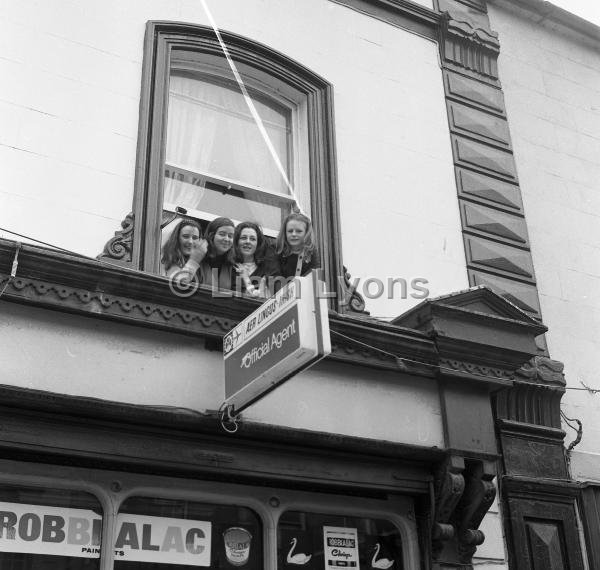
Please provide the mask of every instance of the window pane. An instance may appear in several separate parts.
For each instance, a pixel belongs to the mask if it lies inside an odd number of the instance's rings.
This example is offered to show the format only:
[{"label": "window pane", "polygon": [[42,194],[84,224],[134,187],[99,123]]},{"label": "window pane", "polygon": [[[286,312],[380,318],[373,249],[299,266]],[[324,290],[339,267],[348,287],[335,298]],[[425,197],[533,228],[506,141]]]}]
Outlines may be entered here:
[{"label": "window pane", "polygon": [[336,515],[319,514],[296,511],[290,511],[283,514],[278,524],[278,570],[302,567],[307,570],[329,568],[377,568],[395,570],[404,569],[400,531],[394,524],[387,520]]},{"label": "window pane", "polygon": [[100,568],[100,554],[102,523],[102,509],[97,499],[90,494],[72,491],[15,487],[0,487],[0,569],[5,570],[96,570]]},{"label": "window pane", "polygon": [[263,570],[262,524],[256,514],[248,508],[236,506],[210,504],[141,497],[133,497],[126,501],[119,512],[115,545],[115,570],[187,570],[200,567],[215,569],[243,568],[247,570]]},{"label": "window pane", "polygon": [[[213,78],[202,77],[173,73],[170,80],[166,158],[167,163],[180,166],[188,170],[287,195],[287,186],[237,85],[217,81]],[[253,102],[286,175],[290,179],[290,151],[291,115],[290,111],[272,101],[267,101],[252,95]]]},{"label": "window pane", "polygon": [[165,186],[164,209],[175,211],[176,206],[185,208],[191,216],[205,220],[209,220],[219,215],[225,215],[235,221],[257,221],[264,229],[273,232],[278,232],[284,217],[291,211],[291,202],[279,199],[275,196],[267,194],[252,194],[247,191],[234,188],[229,188],[206,180],[206,177],[185,173],[168,165],[165,169]]}]

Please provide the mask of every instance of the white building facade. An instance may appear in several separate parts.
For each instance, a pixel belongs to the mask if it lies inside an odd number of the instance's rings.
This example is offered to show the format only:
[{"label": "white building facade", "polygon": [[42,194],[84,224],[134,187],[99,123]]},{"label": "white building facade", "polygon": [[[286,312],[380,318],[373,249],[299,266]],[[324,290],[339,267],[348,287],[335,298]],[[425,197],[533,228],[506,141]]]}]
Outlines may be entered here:
[{"label": "white building facade", "polygon": [[[349,561],[362,568],[593,568],[600,558],[593,545],[598,477],[594,389],[595,335],[600,319],[597,295],[599,128],[598,28],[559,10],[546,14],[544,4],[473,0],[406,1],[354,0],[159,0],[123,2],[26,1],[1,3],[2,58],[0,157],[5,175],[0,185],[0,361],[3,372],[0,566],[14,570],[68,568],[322,568]],[[175,293],[160,265],[161,231],[185,212],[204,225],[218,216],[258,221],[272,239],[293,204],[311,216],[328,288],[332,354],[243,411],[235,433],[224,431],[218,411],[224,402],[222,336],[260,304],[243,295],[217,297],[202,287],[189,297]],[[582,441],[566,453],[575,436],[561,420],[561,411],[584,424]]]}]

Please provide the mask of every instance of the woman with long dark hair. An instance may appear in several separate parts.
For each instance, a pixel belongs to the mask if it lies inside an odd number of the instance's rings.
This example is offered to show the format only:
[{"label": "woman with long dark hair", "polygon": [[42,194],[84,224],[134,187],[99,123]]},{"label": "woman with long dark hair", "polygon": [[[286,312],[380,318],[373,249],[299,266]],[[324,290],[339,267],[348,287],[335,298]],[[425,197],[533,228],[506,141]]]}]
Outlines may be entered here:
[{"label": "woman with long dark hair", "polygon": [[266,290],[265,277],[267,273],[266,266],[267,242],[259,225],[253,222],[242,222],[235,229],[234,235],[233,256],[234,269],[237,275],[233,275],[232,289],[256,297],[265,296]]},{"label": "woman with long dark hair", "polygon": [[182,279],[185,275],[190,281],[195,278],[200,263],[207,253],[208,243],[201,238],[202,232],[199,222],[192,219],[184,218],[177,225],[165,243],[162,249],[161,261],[163,265],[165,272],[168,277],[173,277],[177,274]]},{"label": "woman with long dark hair", "polygon": [[232,256],[232,248],[234,240],[235,223],[227,217],[219,217],[210,222],[205,231],[205,239],[207,243],[207,252],[199,264],[199,279],[200,283],[209,285],[214,289],[231,289],[233,269]]}]

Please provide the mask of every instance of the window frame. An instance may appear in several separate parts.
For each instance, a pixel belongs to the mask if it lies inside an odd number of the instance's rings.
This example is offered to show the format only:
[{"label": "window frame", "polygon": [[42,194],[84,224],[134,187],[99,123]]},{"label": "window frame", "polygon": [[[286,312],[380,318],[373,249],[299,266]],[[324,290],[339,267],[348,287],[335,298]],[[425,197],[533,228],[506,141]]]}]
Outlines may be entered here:
[{"label": "window frame", "polygon": [[59,465],[50,465],[0,459],[0,485],[62,489],[89,493],[97,499],[103,510],[100,570],[114,570],[114,539],[117,533],[117,519],[122,505],[131,497],[171,499],[222,505],[235,505],[248,508],[256,514],[262,525],[263,561],[267,570],[277,570],[277,531],[281,515],[287,511],[298,510],[324,514],[385,519],[395,525],[402,538],[404,568],[418,568],[424,555],[420,551],[417,523],[415,518],[416,498],[412,495],[391,493],[379,496],[341,494],[327,487],[302,490],[275,486],[271,480],[268,486],[216,481],[209,479],[130,472]]},{"label": "window frame", "polygon": [[[132,265],[137,269],[152,273],[160,273],[160,228],[162,217],[165,150],[171,56],[173,51],[188,50],[209,56],[222,56],[222,49],[212,28],[200,25],[149,20],[146,25],[139,122],[139,130],[133,200],[134,227],[132,247]],[[344,297],[340,276],[344,275],[341,251],[333,109],[333,85],[300,64],[264,45],[230,32],[219,30],[233,60],[238,64],[251,66],[263,78],[272,78],[276,82],[283,82],[306,97],[306,119],[308,139],[308,168],[307,179],[310,191],[311,217],[318,242],[326,282],[335,295],[329,299],[331,309],[345,312],[345,304],[337,302]],[[175,68],[182,69],[179,62]]]}]

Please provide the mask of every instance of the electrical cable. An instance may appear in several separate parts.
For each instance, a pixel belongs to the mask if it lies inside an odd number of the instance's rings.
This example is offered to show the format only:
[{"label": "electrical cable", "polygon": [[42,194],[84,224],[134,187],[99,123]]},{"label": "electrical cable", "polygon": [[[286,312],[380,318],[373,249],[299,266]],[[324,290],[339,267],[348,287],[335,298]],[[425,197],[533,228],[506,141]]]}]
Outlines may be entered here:
[{"label": "electrical cable", "polygon": [[[404,366],[404,362],[408,363],[428,366],[432,368],[456,373],[456,370],[448,367],[441,366],[438,364],[420,361],[399,356],[374,346],[368,344],[338,332],[331,330],[331,334],[339,336],[363,346],[370,349],[394,358],[401,369],[406,370],[406,366]],[[492,379],[506,381],[507,378],[492,376],[470,372],[472,375],[484,377],[488,379]]]},{"label": "electrical cable", "polygon": [[11,272],[4,286],[0,292],[0,296],[1,298],[10,282],[15,278],[18,265],[18,258],[19,252],[21,248],[21,242],[16,242],[15,256],[14,257],[11,269]]},{"label": "electrical cable", "polygon": [[30,236],[23,234],[1,227],[0,228],[0,232],[6,232],[23,238],[28,240],[77,257],[96,262],[100,264],[121,269],[125,269],[139,274],[147,275],[148,272],[143,271],[132,268],[126,267],[101,259],[96,258],[67,249],[60,246],[57,246]]},{"label": "electrical cable", "polygon": [[[578,445],[582,438],[583,434],[583,426],[582,421],[576,418],[571,418],[567,417],[565,413],[561,410],[560,412],[561,416],[567,425],[577,433],[576,438],[571,442],[567,448],[566,452],[568,457],[570,457],[570,454],[576,445]],[[578,428],[573,427],[573,425],[569,422],[575,422],[578,426]]]},{"label": "electrical cable", "polygon": [[[331,330],[331,334],[333,334],[372,350],[388,356],[395,359],[400,369],[406,369],[404,362],[414,364],[428,366],[432,368],[454,372],[456,370],[446,367],[440,366],[436,364],[405,358],[371,345],[338,332]],[[82,258],[102,264],[123,269],[123,266],[75,252],[37,239],[27,235],[18,233],[0,226],[0,230],[61,251]],[[587,391],[594,394],[600,392],[600,389],[594,389],[587,387],[580,388],[576,387],[566,387],[567,390],[576,390]],[[472,375],[488,378],[506,381],[506,378],[492,376],[471,372]],[[0,296],[1,296],[14,276],[11,272],[11,276],[5,284]],[[125,268],[129,271],[146,275],[146,272],[130,268]],[[13,271],[17,270],[13,261]],[[19,249],[22,242],[17,242]]]},{"label": "electrical cable", "polygon": [[200,0],[206,14],[218,40],[224,55],[230,67],[236,81],[240,89],[251,114],[275,164],[300,212],[303,213],[301,205],[284,169],[276,150],[268,134],[261,118],[234,62],[224,41],[205,0]]}]

